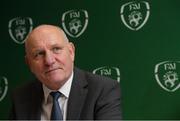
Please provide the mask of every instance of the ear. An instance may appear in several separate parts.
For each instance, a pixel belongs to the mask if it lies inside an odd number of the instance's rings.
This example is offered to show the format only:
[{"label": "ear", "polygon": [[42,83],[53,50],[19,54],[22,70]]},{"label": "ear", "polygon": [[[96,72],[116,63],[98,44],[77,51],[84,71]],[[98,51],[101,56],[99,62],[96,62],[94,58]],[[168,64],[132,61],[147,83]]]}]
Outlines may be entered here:
[{"label": "ear", "polygon": [[69,50],[72,61],[74,61],[75,55],[75,47],[73,43],[71,42],[69,42],[68,45]]}]

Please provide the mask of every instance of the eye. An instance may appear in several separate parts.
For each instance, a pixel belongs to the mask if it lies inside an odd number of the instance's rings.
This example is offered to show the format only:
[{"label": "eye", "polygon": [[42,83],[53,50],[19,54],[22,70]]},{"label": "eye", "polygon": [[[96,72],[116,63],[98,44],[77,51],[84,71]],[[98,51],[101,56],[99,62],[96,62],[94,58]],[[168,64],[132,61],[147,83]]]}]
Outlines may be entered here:
[{"label": "eye", "polygon": [[45,54],[45,52],[43,51],[38,51],[34,53],[34,58],[39,58],[44,56]]},{"label": "eye", "polygon": [[63,49],[60,47],[53,47],[52,50],[54,53],[61,53],[59,52]]}]

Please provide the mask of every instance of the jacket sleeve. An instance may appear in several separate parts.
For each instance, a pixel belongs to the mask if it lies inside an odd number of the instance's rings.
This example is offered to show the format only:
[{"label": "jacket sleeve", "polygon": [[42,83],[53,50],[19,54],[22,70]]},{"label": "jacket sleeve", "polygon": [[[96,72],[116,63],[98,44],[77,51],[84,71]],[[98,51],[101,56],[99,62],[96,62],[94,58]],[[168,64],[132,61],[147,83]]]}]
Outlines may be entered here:
[{"label": "jacket sleeve", "polygon": [[109,80],[111,81],[107,81],[109,82],[105,84],[103,90],[102,88],[102,92],[98,99],[97,103],[97,107],[95,111],[95,116],[96,120],[121,120],[122,118],[121,102],[120,85],[117,81],[113,80]]}]

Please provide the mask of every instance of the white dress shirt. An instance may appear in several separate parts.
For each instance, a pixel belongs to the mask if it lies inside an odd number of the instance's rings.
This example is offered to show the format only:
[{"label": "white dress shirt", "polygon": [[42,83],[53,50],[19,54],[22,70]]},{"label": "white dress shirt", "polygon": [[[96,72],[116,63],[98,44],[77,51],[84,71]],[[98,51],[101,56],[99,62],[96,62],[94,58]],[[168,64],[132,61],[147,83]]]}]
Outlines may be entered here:
[{"label": "white dress shirt", "polygon": [[[62,95],[58,100],[63,116],[63,120],[66,121],[67,109],[67,105],[69,97],[71,86],[72,85],[73,73],[72,73],[70,77],[66,82],[58,91],[61,92]],[[50,92],[54,91],[49,89],[43,84],[44,98],[42,105],[41,120],[50,120],[51,115],[51,111],[53,103],[52,97],[50,96]]]}]

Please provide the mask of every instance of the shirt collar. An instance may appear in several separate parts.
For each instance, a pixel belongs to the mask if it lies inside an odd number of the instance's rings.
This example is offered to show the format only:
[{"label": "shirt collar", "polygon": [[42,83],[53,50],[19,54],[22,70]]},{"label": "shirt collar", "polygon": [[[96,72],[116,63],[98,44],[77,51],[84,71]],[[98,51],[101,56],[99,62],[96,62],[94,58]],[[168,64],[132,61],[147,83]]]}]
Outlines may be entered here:
[{"label": "shirt collar", "polygon": [[[64,97],[65,95],[65,98],[69,98],[70,91],[72,83],[74,73],[72,72],[71,76],[70,77],[63,86],[59,89],[57,90],[63,94]],[[48,88],[48,87],[43,84],[44,97],[46,98],[44,98],[45,100],[44,99],[45,103],[47,103],[48,97],[50,92],[54,91]]]}]

